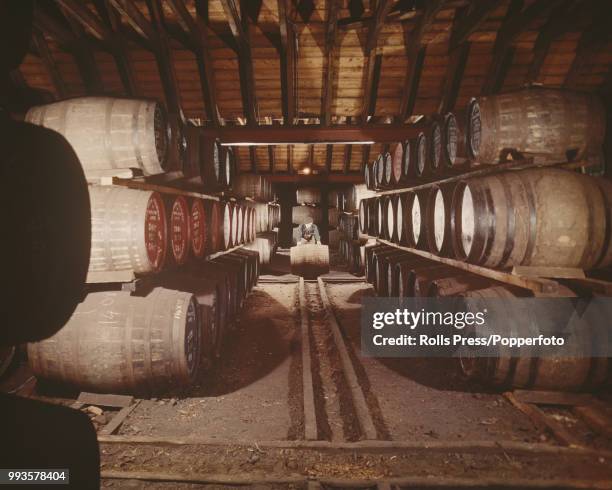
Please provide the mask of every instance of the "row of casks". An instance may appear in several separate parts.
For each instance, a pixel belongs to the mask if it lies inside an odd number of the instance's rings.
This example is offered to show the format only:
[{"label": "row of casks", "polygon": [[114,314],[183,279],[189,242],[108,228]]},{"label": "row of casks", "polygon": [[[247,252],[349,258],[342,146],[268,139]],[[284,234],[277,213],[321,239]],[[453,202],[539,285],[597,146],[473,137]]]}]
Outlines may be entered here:
[{"label": "row of casks", "polygon": [[183,265],[191,258],[200,259],[210,254],[250,242],[255,238],[257,217],[255,208],[234,203],[166,194],[117,186],[89,186],[91,210],[91,249],[89,267],[89,272],[117,271],[128,270],[142,274],[158,272],[172,265]]},{"label": "row of casks", "polygon": [[232,186],[232,194],[233,194],[242,198],[247,198],[266,203],[274,200],[274,194],[271,182],[262,175],[249,173],[240,173],[233,179]]},{"label": "row of casks", "polygon": [[422,179],[433,179],[467,170],[469,164],[497,164],[506,159],[510,153],[515,157],[533,157],[534,163],[576,161],[601,153],[605,134],[606,118],[602,102],[596,95],[549,89],[532,88],[511,93],[475,98],[457,115],[434,116],[414,138],[390,145],[389,149],[364,167],[364,177],[368,188],[382,190],[416,185]]},{"label": "row of casks", "polygon": [[612,183],[607,179],[592,177],[561,169],[539,168],[505,172],[483,177],[477,177],[396,194],[380,196],[362,201],[359,215],[360,231],[405,246],[429,251],[437,255],[451,257],[487,267],[502,268],[522,266],[571,267],[585,269],[601,268],[612,264]]},{"label": "row of casks", "polygon": [[123,291],[92,292],[88,294],[62,329],[50,338],[27,345],[28,359],[33,373],[40,379],[77,390],[107,393],[124,393],[147,396],[181,392],[196,382],[203,369],[211,367],[221,354],[222,345],[247,295],[256,284],[259,273],[259,256],[257,252],[240,248],[210,260],[197,263],[186,273],[160,276],[159,285],[143,296],[135,296]]},{"label": "row of casks", "polygon": [[256,222],[256,232],[266,232],[271,231],[278,227],[280,222],[280,206],[276,204],[252,203],[251,205],[255,208],[257,221]]},{"label": "row of casks", "polygon": [[278,247],[278,232],[275,231],[258,232],[253,242],[244,246],[245,249],[257,251],[259,254],[261,266],[265,266],[270,264]]},{"label": "row of casks", "polygon": [[338,251],[340,256],[346,265],[349,272],[359,275],[363,274],[365,270],[365,243],[348,239],[343,236],[339,239]]},{"label": "row of casks", "polygon": [[109,97],[78,97],[31,108],[24,117],[27,122],[49,128],[62,134],[70,144],[79,158],[86,177],[92,179],[123,169],[139,169],[146,177],[169,172],[180,172],[185,178],[197,178],[206,191],[219,191],[231,186],[235,171],[235,158],[232,149],[215,141],[203,139],[201,129],[187,124],[180,115],[169,116],[161,104],[152,100],[114,98]]},{"label": "row of casks", "polygon": [[[463,299],[494,300],[496,305],[501,301],[508,301],[508,311],[506,315],[496,315],[494,321],[489,321],[485,326],[488,330],[480,332],[477,326],[467,334],[481,335],[497,334],[507,335],[515,330],[516,313],[510,303],[514,298],[530,296],[529,292],[493,281],[478,275],[382,244],[366,245],[364,254],[366,280],[373,284],[378,296],[393,297],[401,298],[456,297],[456,311],[478,313],[472,310],[474,303]],[[469,379],[479,381],[502,389],[511,388],[575,391],[592,390],[602,386],[609,381],[609,359],[590,357],[592,341],[593,327],[582,320],[583,324],[578,330],[584,333],[584,352],[573,358],[534,358],[514,357],[510,348],[500,347],[498,357],[485,358],[459,357],[462,373]],[[535,337],[541,333],[541,327],[552,314],[550,302],[529,303],[530,311],[520,318],[530,323],[529,328]],[[575,297],[574,292],[563,287],[560,296]]]}]

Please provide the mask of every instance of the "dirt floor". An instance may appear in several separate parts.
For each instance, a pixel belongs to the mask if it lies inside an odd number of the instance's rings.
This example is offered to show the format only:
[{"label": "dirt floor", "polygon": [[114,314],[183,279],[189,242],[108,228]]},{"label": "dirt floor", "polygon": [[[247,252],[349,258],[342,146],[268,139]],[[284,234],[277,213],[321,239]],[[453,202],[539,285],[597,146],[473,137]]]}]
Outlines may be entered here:
[{"label": "dirt floor", "polygon": [[[287,273],[287,260],[281,255],[272,274],[265,276],[246,301],[239,321],[228,338],[220,361],[214,370],[203,373],[200,383],[182,399],[143,400],[121,427],[120,436],[183,439],[185,444],[163,443],[156,444],[102,443],[102,471],[108,476],[116,472],[125,475],[140,469],[177,475],[213,476],[208,488],[239,488],[228,483],[217,487],[213,475],[237,475],[248,480],[283,478],[291,480],[283,483],[270,481],[247,488],[306,488],[303,479],[345,478],[371,480],[405,477],[416,478],[522,479],[538,482],[550,479],[585,479],[590,481],[612,478],[611,453],[554,453],[555,439],[534,426],[528,417],[511,405],[503,396],[464,382],[453,359],[377,359],[360,356],[359,333],[361,298],[374,294],[371,286],[363,282],[327,284],[326,291],[348,347],[348,351],[376,429],[378,440],[417,445],[413,447],[344,449],[265,446],[265,444],[301,444],[304,438],[304,410],[298,281]],[[315,282],[304,284],[309,316],[313,380],[319,440],[343,443],[360,440],[355,413]],[[139,480],[104,478],[104,488],[145,488]],[[548,451],[513,452],[502,444],[535,443]],[[146,483],[146,488],[201,488],[188,482],[174,483]],[[470,440],[491,446],[470,450]],[[332,276],[345,278],[346,273],[338,270]],[[272,280],[294,281],[282,284],[265,282]],[[207,444],[189,444],[197,439]]]}]

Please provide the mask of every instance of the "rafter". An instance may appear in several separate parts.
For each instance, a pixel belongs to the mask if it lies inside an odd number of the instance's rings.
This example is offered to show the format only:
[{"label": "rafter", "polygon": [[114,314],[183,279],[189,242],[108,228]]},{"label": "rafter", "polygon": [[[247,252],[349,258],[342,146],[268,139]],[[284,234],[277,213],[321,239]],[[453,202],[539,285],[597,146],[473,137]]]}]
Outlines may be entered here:
[{"label": "rafter", "polygon": [[249,37],[249,26],[247,14],[241,17],[239,8],[235,0],[221,0],[229,25],[238,47],[239,64],[241,91],[244,110],[248,125],[256,125],[258,122],[258,109],[255,92],[254,72]]},{"label": "rafter", "polygon": [[214,76],[214,72],[212,68],[212,61],[208,47],[206,21],[199,2],[196,5],[196,20],[191,16],[182,0],[166,0],[173,11],[188,36],[190,41],[191,49],[195,54],[198,70],[201,89],[207,115],[215,127],[221,124],[217,103]]},{"label": "rafter", "polygon": [[521,34],[532,22],[536,18],[545,15],[560,4],[562,0],[536,0],[523,10],[523,0],[512,0],[509,7],[503,23],[497,34],[493,52],[493,60],[486,78],[483,89],[483,94],[490,94],[498,92],[503,86],[505,76],[514,56],[514,49],[511,45],[519,34]]},{"label": "rafter", "polygon": [[403,123],[413,112],[416,101],[421,72],[426,52],[426,47],[422,45],[423,35],[429,27],[442,7],[444,0],[431,0],[426,3],[426,8],[417,21],[413,30],[409,33],[406,32],[406,23],[404,23],[405,35],[406,56],[408,60],[406,79],[406,89],[403,91],[399,117],[400,123]]},{"label": "rafter", "polygon": [[269,167],[269,172],[273,174],[275,173],[275,146],[271,145],[268,146]]},{"label": "rafter", "polygon": [[362,124],[366,124],[375,111],[378,85],[382,60],[382,54],[377,52],[378,40],[387,16],[393,5],[393,0],[380,0],[375,14],[370,25],[365,45],[366,65],[366,76],[364,88],[364,101],[361,113],[361,120]]},{"label": "rafter", "polygon": [[323,125],[328,126],[331,124],[331,112],[333,93],[334,67],[334,60],[336,56],[336,38],[338,27],[337,19],[340,7],[339,2],[328,2],[325,44],[325,57],[324,61],[325,69],[325,76],[323,84],[323,88],[321,114],[321,120]]},{"label": "rafter", "polygon": [[296,116],[297,108],[297,49],[296,36],[290,18],[292,3],[288,0],[278,0],[279,23],[281,44],[280,54],[281,76],[282,100],[283,115],[285,124],[292,125]]},{"label": "rafter", "polygon": [[468,40],[469,36],[479,28],[482,23],[488,16],[499,4],[488,0],[479,0],[470,3],[470,7],[466,14],[462,17],[461,21],[455,24],[450,38],[449,51],[453,51]]},{"label": "rafter", "polygon": [[[471,43],[465,40],[449,53],[449,60],[445,77],[443,93],[438,109],[438,113],[443,114],[449,112],[454,108],[460,88],[467,61],[471,48]],[[457,31],[464,25],[464,21],[469,12],[465,9],[457,9],[451,34],[451,40]]]},{"label": "rafter", "polygon": [[112,39],[112,34],[102,22],[82,3],[75,0],[57,0],[57,3],[66,11],[77,20],[78,20],[83,27],[95,37],[101,41],[108,42]]},{"label": "rafter", "polygon": [[53,59],[46,40],[43,34],[36,29],[33,29],[32,36],[32,41],[37,54],[41,59],[50,76],[51,80],[56,91],[60,98],[64,98],[68,96],[68,91],[65,83]]},{"label": "rafter", "polygon": [[113,7],[126,19],[129,24],[146,42],[155,44],[157,39],[157,35],[155,30],[146,18],[135,5],[131,0],[109,0]]},{"label": "rafter", "polygon": [[332,165],[333,149],[333,145],[329,144],[327,145],[326,146],[326,154],[325,167],[328,174],[332,171]]}]

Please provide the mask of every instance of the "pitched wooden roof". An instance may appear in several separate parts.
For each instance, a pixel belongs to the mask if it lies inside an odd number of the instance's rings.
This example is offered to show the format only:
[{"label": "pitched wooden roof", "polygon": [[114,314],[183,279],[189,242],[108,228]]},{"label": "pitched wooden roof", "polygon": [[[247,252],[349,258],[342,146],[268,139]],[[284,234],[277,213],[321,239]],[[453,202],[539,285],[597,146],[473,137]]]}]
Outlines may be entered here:
[{"label": "pitched wooden roof", "polygon": [[[181,109],[186,117],[201,125],[264,124],[366,124],[370,122],[392,122],[462,106],[473,95],[518,89],[529,83],[591,91],[609,87],[612,46],[609,29],[611,13],[605,1],[583,0],[136,0],[58,0],[38,3],[31,51],[19,69],[26,83],[61,98],[89,94],[129,95],[164,100],[170,112]],[[316,171],[357,172],[363,162],[380,151],[382,145],[283,145],[275,147],[238,147],[240,170],[285,171],[310,166]]]}]

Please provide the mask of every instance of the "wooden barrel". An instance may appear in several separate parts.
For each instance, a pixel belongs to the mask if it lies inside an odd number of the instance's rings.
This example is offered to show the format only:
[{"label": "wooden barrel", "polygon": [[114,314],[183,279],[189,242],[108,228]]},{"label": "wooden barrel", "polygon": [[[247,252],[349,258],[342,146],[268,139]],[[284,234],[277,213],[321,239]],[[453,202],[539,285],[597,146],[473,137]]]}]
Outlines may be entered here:
[{"label": "wooden barrel", "polygon": [[422,177],[426,171],[427,157],[428,152],[427,139],[425,133],[421,132],[418,137],[410,142],[410,149],[409,164],[407,170],[407,179],[410,180],[418,179]]},{"label": "wooden barrel", "polygon": [[328,211],[328,224],[330,228],[334,228],[338,226],[339,216],[339,212],[337,208],[329,208]]},{"label": "wooden barrel", "polygon": [[312,206],[303,206],[294,206],[292,209],[292,220],[295,226],[296,225],[304,224],[307,219],[312,219],[315,224],[320,224],[322,220],[322,213],[321,208],[316,207]]},{"label": "wooden barrel", "polygon": [[374,178],[375,182],[374,187],[377,189],[384,189],[385,173],[384,159],[382,154],[378,154],[375,160],[373,165],[374,169]]},{"label": "wooden barrel", "polygon": [[[476,98],[478,120],[474,119],[472,123],[481,129],[480,145],[475,145],[474,153],[480,163],[498,163],[506,151],[511,149],[526,155],[534,155],[537,159],[561,162],[580,159],[590,152],[601,147],[605,134],[606,114],[602,103],[597,95],[552,89],[532,88],[509,93]],[[469,128],[474,134],[477,129]]]},{"label": "wooden barrel", "polygon": [[452,168],[457,163],[457,150],[459,135],[458,127],[456,118],[454,114],[450,112],[441,117],[442,141],[442,166],[446,168]]},{"label": "wooden barrel", "polygon": [[93,272],[107,271],[131,270],[137,273],[159,272],[164,266],[168,252],[168,229],[165,205],[161,195],[155,192],[111,186],[90,186],[89,190],[91,207],[91,254],[89,270]]},{"label": "wooden barrel", "polygon": [[253,251],[242,247],[233,252],[233,254],[238,255],[246,257],[249,270],[249,291],[251,291],[257,284],[261,269],[260,266],[261,265],[258,251]]},{"label": "wooden barrel", "polygon": [[534,266],[591,268],[596,265],[604,265],[601,259],[610,230],[597,224],[606,222],[606,204],[595,178],[564,170],[540,168],[509,172],[463,181],[456,188],[453,197],[451,213],[453,248],[457,257],[470,262],[491,267],[509,267],[517,265]]},{"label": "wooden barrel", "polygon": [[346,196],[345,207],[345,211],[351,212],[355,212],[359,211],[359,207],[362,200],[373,197],[376,195],[374,191],[369,190],[366,185],[362,184],[355,184],[347,189]]},{"label": "wooden barrel", "polygon": [[[576,336],[571,339],[582,346],[582,355],[570,358],[558,357],[517,357],[511,348],[500,346],[497,357],[479,358],[473,357],[466,353],[460,356],[460,366],[465,376],[471,380],[476,380],[501,389],[515,388],[522,389],[570,391],[591,391],[600,387],[609,380],[609,359],[592,357],[592,346],[610,340],[600,338],[585,318],[574,316],[571,322],[581,322],[575,325]],[[490,288],[462,293],[467,300],[461,311],[483,311],[479,301],[494,300],[496,305],[495,311],[488,311],[487,334],[512,335],[516,333],[516,318],[521,318],[521,332],[527,329],[533,337],[547,330],[547,324],[559,325],[559,321],[567,321],[567,318],[556,318],[557,314],[549,302],[509,303],[516,295],[504,286],[495,286]],[[474,334],[479,335],[479,326],[471,327]]]},{"label": "wooden barrel", "polygon": [[254,240],[248,245],[245,248],[259,252],[261,266],[270,264],[276,249],[276,234],[269,232],[261,232],[263,233],[258,233]]},{"label": "wooden barrel", "polygon": [[257,231],[257,213],[255,208],[251,208],[250,211],[250,241],[252,241],[255,239]]},{"label": "wooden barrel", "polygon": [[272,199],[270,185],[266,178],[258,174],[246,173],[241,173],[237,175],[232,184],[233,193],[241,197],[247,197],[257,201],[267,202]]},{"label": "wooden barrel", "polygon": [[[81,299],[88,267],[91,245],[91,218],[87,185],[77,157],[70,146],[62,136],[52,131],[25,123],[12,121],[0,110],[0,159],[2,171],[0,202],[3,219],[2,251],[5,259],[1,270],[5,286],[1,295],[0,306],[5,324],[0,333],[0,344],[13,345],[46,337],[56,332],[68,319]],[[36,298],[36,306],[32,308],[32,298]]]},{"label": "wooden barrel", "polygon": [[399,238],[403,231],[403,211],[400,205],[399,199],[399,195],[393,194],[388,196],[387,215],[386,217],[387,221],[387,225],[388,239],[393,242],[399,244]]},{"label": "wooden barrel", "polygon": [[369,234],[369,228],[368,224],[369,220],[369,206],[370,202],[369,199],[365,199],[360,202],[358,215],[359,223],[359,229],[360,233],[365,234]]},{"label": "wooden barrel", "polygon": [[428,249],[427,236],[426,215],[427,217],[427,201],[429,194],[429,189],[423,189],[413,193],[412,196],[410,210],[408,217],[410,220],[408,238],[409,246],[413,248],[417,248],[425,250]]},{"label": "wooden barrel", "polygon": [[221,223],[220,221],[222,239],[221,242],[221,250],[226,250],[234,246],[234,210],[232,202],[224,202],[220,203],[221,211]]},{"label": "wooden barrel", "polygon": [[371,161],[366,163],[363,168],[364,180],[367,189],[374,190],[376,186],[376,175],[375,162]]},{"label": "wooden barrel", "polygon": [[254,207],[256,211],[256,232],[264,232],[269,230],[269,218],[268,205],[261,203],[256,203]]},{"label": "wooden barrel", "polygon": [[376,236],[384,239],[388,239],[389,233],[388,226],[388,222],[387,215],[388,217],[389,198],[386,194],[378,198],[378,208],[377,210],[378,216],[377,220],[378,228]]},{"label": "wooden barrel", "polygon": [[429,251],[440,256],[452,256],[451,209],[451,204],[455,183],[447,183],[449,184],[434,185],[430,188],[428,193],[425,219],[426,237]]},{"label": "wooden barrel", "polygon": [[394,188],[393,164],[393,160],[392,156],[388,151],[382,154],[383,177],[382,184],[381,188]]},{"label": "wooden barrel", "polygon": [[188,387],[196,378],[200,364],[201,354],[201,324],[196,300],[193,294],[161,288],[156,288],[145,297],[136,297],[127,292],[111,291],[90,293],[78,307],[68,323],[54,336],[46,340],[28,345],[28,359],[33,373],[39,378],[59,383],[84,391],[109,393],[152,394],[172,392]]},{"label": "wooden barrel", "polygon": [[248,292],[248,280],[249,282],[248,272],[243,259],[227,254],[223,254],[213,259],[210,261],[228,270],[234,277],[234,281],[232,285],[235,296],[235,307],[234,314],[236,317]]},{"label": "wooden barrel", "polygon": [[467,273],[460,269],[442,264],[438,264],[422,269],[414,269],[412,278],[409,280],[412,285],[412,292],[415,297],[425,297],[429,296],[429,289],[433,281],[440,279],[444,279],[460,277],[467,274]]},{"label": "wooden barrel", "polygon": [[217,284],[219,296],[218,297],[216,316],[217,324],[217,334],[213,351],[214,357],[219,358],[221,354],[223,343],[229,330],[231,322],[237,310],[235,294],[236,289],[234,279],[230,271],[224,269],[222,265],[208,261],[202,261],[194,264],[189,270],[197,280],[204,279],[208,281],[213,281]]},{"label": "wooden barrel", "polygon": [[328,234],[328,244],[330,248],[331,249],[336,250],[338,249],[341,236],[341,234],[339,230],[330,230]]},{"label": "wooden barrel", "polygon": [[82,165],[86,175],[96,171],[114,169],[140,168],[145,175],[160,174],[167,170],[166,165],[168,157],[170,135],[167,117],[162,106],[155,101],[106,97],[80,97],[31,108],[26,115],[25,120],[34,124],[41,125],[58,132],[64,136],[72,146]]},{"label": "wooden barrel", "polygon": [[373,243],[365,246],[365,277],[367,282],[372,283],[375,279],[374,259],[374,255],[377,251],[381,251],[384,249],[388,249],[392,248],[386,245],[377,243]]},{"label": "wooden barrel", "polygon": [[432,121],[428,130],[426,139],[427,145],[427,160],[426,173],[437,173],[441,171],[442,167],[443,140],[441,124],[435,117]]},{"label": "wooden barrel", "polygon": [[[387,288],[388,296],[393,297],[400,297],[400,287],[399,283],[400,279],[400,264],[409,264],[422,263],[422,258],[410,253],[405,253],[401,255],[392,255],[388,257],[386,261],[387,265],[386,277],[387,279]],[[402,288],[402,292],[406,291]]]},{"label": "wooden barrel", "polygon": [[456,119],[458,135],[457,150],[457,163],[464,163],[469,160],[474,160],[477,156],[479,151],[481,138],[481,125],[480,108],[475,98],[472,98],[464,108],[458,111]]},{"label": "wooden barrel", "polygon": [[206,211],[206,220],[208,224],[207,240],[208,244],[208,253],[214,253],[222,249],[223,244],[222,213],[223,210],[220,202],[211,200],[206,200],[204,204]]},{"label": "wooden barrel", "polygon": [[412,226],[412,216],[414,201],[416,194],[413,192],[407,192],[398,194],[398,200],[397,221],[402,223],[396,225],[399,227],[398,238],[398,242],[400,245],[409,246],[414,248],[415,244]]},{"label": "wooden barrel", "polygon": [[179,265],[186,263],[189,257],[189,253],[191,246],[191,230],[192,226],[190,222],[191,212],[187,201],[184,196],[177,196],[172,199],[169,207],[168,220],[170,244],[170,249],[172,256],[173,262]]},{"label": "wooden barrel", "polygon": [[388,249],[376,250],[373,254],[372,258],[373,276],[372,274],[373,279],[372,283],[374,288],[379,296],[389,296],[388,283],[388,268],[389,260],[405,258],[410,254],[406,252],[392,247]]},{"label": "wooden barrel", "polygon": [[191,202],[190,217],[190,225],[191,229],[190,233],[191,239],[191,251],[194,257],[201,259],[206,255],[208,244],[208,223],[206,217],[206,211],[204,201],[198,198],[194,198]]},{"label": "wooden barrel", "polygon": [[329,249],[327,245],[311,245],[308,244],[291,247],[290,252],[291,273],[308,279],[315,279],[320,276],[329,272]]},{"label": "wooden barrel", "polygon": [[407,177],[405,171],[409,163],[409,145],[408,148],[408,152],[405,151],[406,147],[406,143],[399,142],[392,145],[390,149],[390,152],[392,160],[392,168],[393,186],[395,187],[399,186],[405,182]]},{"label": "wooden barrel", "polygon": [[236,227],[237,231],[236,240],[236,245],[243,244],[245,243],[244,232],[245,207],[239,204],[235,204],[236,222],[237,220]]},{"label": "wooden barrel", "polygon": [[396,265],[396,272],[398,276],[398,297],[415,297],[415,281],[418,276],[418,274],[433,268],[439,267],[440,264],[431,260],[419,256],[411,255],[408,260],[402,261]]},{"label": "wooden barrel", "polygon": [[301,188],[296,190],[296,199],[297,203],[302,204],[321,204],[321,189],[316,187],[307,187]]}]

